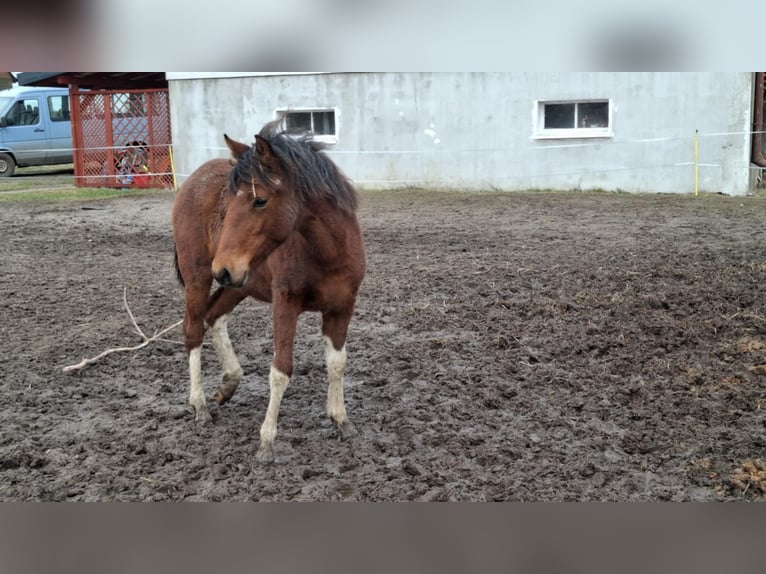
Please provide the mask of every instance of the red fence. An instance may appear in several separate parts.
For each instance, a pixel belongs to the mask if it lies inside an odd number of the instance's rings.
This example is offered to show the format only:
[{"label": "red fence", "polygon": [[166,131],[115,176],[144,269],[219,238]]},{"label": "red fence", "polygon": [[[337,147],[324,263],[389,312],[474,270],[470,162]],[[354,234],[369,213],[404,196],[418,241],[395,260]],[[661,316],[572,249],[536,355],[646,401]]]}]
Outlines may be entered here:
[{"label": "red fence", "polygon": [[148,90],[96,90],[92,91],[82,90],[71,93],[71,113],[74,149],[75,185],[83,187],[173,187],[173,176],[171,168],[171,137],[168,89],[152,89]]}]

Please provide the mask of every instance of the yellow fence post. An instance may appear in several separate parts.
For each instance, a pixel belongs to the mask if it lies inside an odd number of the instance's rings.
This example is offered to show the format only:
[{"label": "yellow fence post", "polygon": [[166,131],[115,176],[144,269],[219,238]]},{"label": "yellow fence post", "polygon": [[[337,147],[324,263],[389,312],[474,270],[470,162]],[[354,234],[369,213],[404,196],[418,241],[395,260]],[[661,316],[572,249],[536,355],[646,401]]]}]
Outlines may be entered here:
[{"label": "yellow fence post", "polygon": [[169,148],[170,167],[172,175],[173,183],[174,190],[177,190],[177,186],[176,173],[174,161],[173,151],[172,144]]},{"label": "yellow fence post", "polygon": [[695,130],[694,145],[694,194],[697,198],[699,189],[698,184],[699,153],[699,129]]}]

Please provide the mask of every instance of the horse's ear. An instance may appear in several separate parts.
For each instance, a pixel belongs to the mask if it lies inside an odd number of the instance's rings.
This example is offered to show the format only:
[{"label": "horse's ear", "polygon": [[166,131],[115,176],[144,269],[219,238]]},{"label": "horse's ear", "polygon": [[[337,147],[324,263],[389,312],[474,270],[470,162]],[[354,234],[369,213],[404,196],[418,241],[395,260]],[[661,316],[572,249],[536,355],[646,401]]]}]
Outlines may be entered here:
[{"label": "horse's ear", "polygon": [[234,159],[239,159],[240,156],[247,152],[250,148],[245,144],[229,138],[227,134],[224,134],[224,138],[228,147],[230,150]]},{"label": "horse's ear", "polygon": [[281,163],[275,154],[270,144],[266,139],[259,135],[255,135],[255,151],[260,163],[270,171],[276,173],[281,171]]}]

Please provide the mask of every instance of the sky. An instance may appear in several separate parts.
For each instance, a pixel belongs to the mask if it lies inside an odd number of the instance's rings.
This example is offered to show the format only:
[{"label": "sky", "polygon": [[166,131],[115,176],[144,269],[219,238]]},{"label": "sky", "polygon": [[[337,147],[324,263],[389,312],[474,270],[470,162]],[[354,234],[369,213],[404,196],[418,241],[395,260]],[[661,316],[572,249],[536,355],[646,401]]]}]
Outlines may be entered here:
[{"label": "sky", "polygon": [[760,14],[757,3],[736,1],[707,6],[686,1],[645,0],[625,4],[611,0],[586,0],[577,3],[560,0],[281,0],[277,2],[218,0],[213,4],[148,0],[61,0],[56,3],[39,0],[4,7],[0,52],[15,67],[29,70],[72,69],[154,70],[165,69],[248,69],[262,71],[334,70],[355,71],[517,71],[754,70],[762,67],[760,38],[763,18],[747,18],[748,10]]}]

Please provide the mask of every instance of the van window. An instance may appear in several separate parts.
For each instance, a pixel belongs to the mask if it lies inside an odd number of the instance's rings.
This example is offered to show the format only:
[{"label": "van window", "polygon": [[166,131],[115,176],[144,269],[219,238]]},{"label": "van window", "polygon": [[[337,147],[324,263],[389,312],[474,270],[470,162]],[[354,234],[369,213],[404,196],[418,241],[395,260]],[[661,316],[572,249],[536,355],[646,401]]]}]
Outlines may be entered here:
[{"label": "van window", "polygon": [[35,125],[39,122],[39,100],[30,98],[17,100],[6,115],[8,125],[18,126]]},{"label": "van window", "polygon": [[47,98],[50,118],[54,122],[70,121],[69,97],[66,94],[62,96],[50,96]]}]

